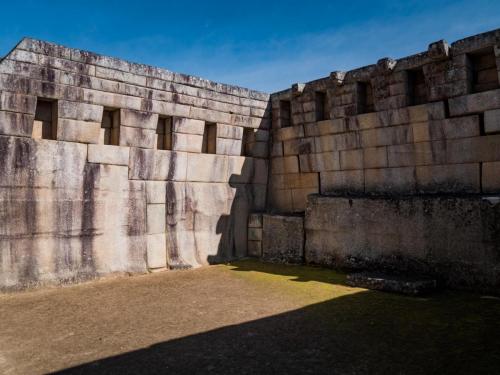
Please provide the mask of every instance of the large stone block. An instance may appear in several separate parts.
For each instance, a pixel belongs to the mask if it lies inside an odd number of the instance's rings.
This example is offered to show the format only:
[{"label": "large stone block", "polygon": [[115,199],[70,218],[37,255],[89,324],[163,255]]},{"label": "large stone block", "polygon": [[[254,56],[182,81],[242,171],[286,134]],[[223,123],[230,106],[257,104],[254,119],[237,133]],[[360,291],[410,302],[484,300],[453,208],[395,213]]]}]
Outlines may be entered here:
[{"label": "large stone block", "polygon": [[500,108],[500,89],[498,90],[494,90],[452,98],[449,99],[449,110],[451,116],[459,116],[481,112]]},{"label": "large stone block", "polygon": [[164,232],[160,234],[151,234],[147,235],[147,264],[148,268],[152,269],[165,268],[167,265],[166,236]]},{"label": "large stone block", "polygon": [[304,136],[304,130],[302,126],[290,126],[292,127],[287,127],[278,129],[275,131],[274,138],[277,141],[284,141],[297,138],[303,138]]},{"label": "large stone block", "polygon": [[360,142],[358,134],[355,132],[351,132],[349,133],[345,133],[329,135],[320,136],[315,138],[315,144],[314,148],[315,152],[319,153],[335,151],[351,149],[355,149],[360,147]]},{"label": "large stone block", "polygon": [[209,154],[199,154],[189,153],[187,157],[187,165],[189,166],[187,170],[187,181],[204,182],[226,182],[230,179],[228,175],[229,167],[228,156]]},{"label": "large stone block", "polygon": [[364,170],[351,170],[347,171],[336,171],[320,172],[320,189],[322,194],[330,194],[334,195],[341,194],[361,194],[365,191],[364,182]]},{"label": "large stone block", "polygon": [[300,155],[300,172],[320,172],[327,171],[340,170],[340,159],[339,152],[331,152]]},{"label": "large stone block", "polygon": [[293,216],[284,216],[263,214],[263,221],[262,257],[266,261],[285,263],[297,263],[299,264],[303,262],[304,240],[304,234],[303,217]]},{"label": "large stone block", "polygon": [[3,91],[0,94],[0,110],[3,110],[13,112],[24,113],[34,115],[35,113],[37,98],[34,96],[19,94]]},{"label": "large stone block", "polygon": [[61,141],[65,141],[96,144],[99,143],[101,128],[100,123],[67,119],[63,119],[59,118],[57,126],[57,139]]},{"label": "large stone block", "polygon": [[150,234],[165,233],[166,229],[166,204],[147,204],[147,233]]},{"label": "large stone block", "polygon": [[110,164],[115,165],[127,166],[129,161],[129,147],[124,147],[108,145],[103,145],[89,144],[88,149],[88,161],[92,163]]},{"label": "large stone block", "polygon": [[242,155],[242,140],[226,138],[217,138],[216,143],[216,153],[222,155],[230,155],[237,156]]},{"label": "large stone block", "polygon": [[297,156],[288,156],[281,158],[271,158],[271,170],[273,174],[297,173],[299,172],[299,160]]},{"label": "large stone block", "polygon": [[33,124],[34,116],[26,114],[3,111],[0,111],[0,134],[15,136],[31,137],[33,129]]},{"label": "large stone block", "polygon": [[486,111],[484,114],[484,123],[485,133],[496,133],[500,132],[500,109],[496,110]]},{"label": "large stone block", "polygon": [[398,144],[413,143],[413,134],[410,127],[407,125],[402,126],[397,126],[385,128],[381,128],[366,130],[360,132],[361,142],[362,147],[366,148],[367,147],[384,146]]},{"label": "large stone block", "polygon": [[480,193],[480,166],[478,162],[474,164],[437,165],[433,166],[420,166],[416,168],[417,192],[422,193]]},{"label": "large stone block", "polygon": [[[174,117],[172,124],[174,132],[187,134],[200,135],[204,134],[205,125],[205,121],[199,120],[190,119],[181,117]],[[201,147],[200,150],[201,152]]]},{"label": "large stone block", "polygon": [[481,172],[482,180],[482,191],[485,193],[500,193],[500,161],[498,162],[490,162],[482,163],[482,174]]},{"label": "large stone block", "polygon": [[94,122],[99,123],[102,121],[103,111],[103,106],[90,104],[86,103],[69,101],[63,100],[59,100],[57,103],[58,109],[57,113],[59,118],[63,118],[84,121]]},{"label": "large stone block", "polygon": [[488,135],[485,136],[466,138],[447,141],[446,145],[447,159],[446,157],[448,163],[466,163],[488,161],[500,161],[500,135]]},{"label": "large stone block", "polygon": [[380,168],[387,167],[388,165],[387,147],[384,146],[380,147],[364,148],[363,151],[363,166],[365,169],[374,168]]},{"label": "large stone block", "polygon": [[120,111],[120,123],[122,126],[154,130],[156,129],[158,122],[158,114],[154,113],[122,108]]},{"label": "large stone block", "polygon": [[119,134],[119,145],[122,146],[134,147],[147,148],[151,149],[155,147],[156,139],[156,132],[153,130],[146,129],[135,127],[121,126]]},{"label": "large stone block", "polygon": [[365,192],[371,194],[391,195],[408,194],[415,194],[415,167],[403,167],[401,168],[391,168],[369,169],[365,169]]},{"label": "large stone block", "polygon": [[334,119],[328,120],[320,121],[316,123],[308,124],[304,125],[305,135],[307,137],[319,136],[323,135],[332,134],[342,133],[347,130],[346,121],[345,119]]},{"label": "large stone block", "polygon": [[180,151],[200,153],[202,151],[203,137],[202,135],[189,134],[185,133],[175,133],[175,131],[172,135],[172,149],[176,151]]},{"label": "large stone block", "polygon": [[[152,150],[137,148],[131,148],[130,153],[129,178],[135,180],[178,181],[185,181],[186,177],[188,161],[187,153],[159,150]],[[197,164],[193,163],[193,167],[189,168],[195,168]]]},{"label": "large stone block", "polygon": [[358,149],[354,150],[344,150],[340,151],[340,166],[342,170],[346,170],[363,169],[364,164],[363,157],[363,149]]},{"label": "large stone block", "polygon": [[234,139],[241,140],[243,137],[243,127],[234,126],[222,124],[217,124],[217,137],[220,138]]},{"label": "large stone block", "polygon": [[385,269],[399,272],[406,275],[414,273],[421,275],[437,276],[448,285],[463,288],[484,288],[492,290],[498,287],[499,274],[496,253],[499,225],[500,205],[491,203],[480,197],[441,197],[369,198],[352,198],[311,196],[305,218],[305,259],[309,263],[352,269]]}]

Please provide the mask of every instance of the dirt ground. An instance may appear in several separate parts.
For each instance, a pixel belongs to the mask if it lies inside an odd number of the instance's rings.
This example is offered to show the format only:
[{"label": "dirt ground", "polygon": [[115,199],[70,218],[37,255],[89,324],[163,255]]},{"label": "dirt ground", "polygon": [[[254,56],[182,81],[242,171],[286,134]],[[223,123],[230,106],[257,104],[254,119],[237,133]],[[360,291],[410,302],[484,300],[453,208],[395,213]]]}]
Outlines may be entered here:
[{"label": "dirt ground", "polygon": [[0,295],[0,374],[33,374],[57,372],[73,374],[227,373],[248,374],[282,373],[341,374],[500,374],[500,300],[484,296],[454,292],[441,292],[426,298],[406,297],[344,286],[344,275],[329,270],[309,267],[271,265],[252,261],[244,261],[233,264],[213,266],[196,270],[169,272],[99,281],[74,286]]}]

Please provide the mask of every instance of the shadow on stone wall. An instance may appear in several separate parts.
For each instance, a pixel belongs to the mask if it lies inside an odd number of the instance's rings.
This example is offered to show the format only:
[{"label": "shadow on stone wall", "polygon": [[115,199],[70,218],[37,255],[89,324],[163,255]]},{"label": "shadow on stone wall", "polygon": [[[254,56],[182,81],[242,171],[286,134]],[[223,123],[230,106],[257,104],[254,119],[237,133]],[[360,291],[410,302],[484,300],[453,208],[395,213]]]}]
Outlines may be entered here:
[{"label": "shadow on stone wall", "polygon": [[[203,373],[274,374],[278,373],[295,374],[413,374],[446,373],[452,374],[495,373],[500,365],[500,357],[496,351],[500,344],[499,304],[491,306],[492,301],[478,300],[477,296],[456,294],[442,294],[437,298],[421,299],[397,296],[370,291],[361,291],[277,315],[156,344],[146,348],[85,364],[58,372],[62,374],[111,374],[152,374],[169,373],[182,374]],[[288,267],[282,272],[271,266],[252,264],[238,264],[237,272],[259,271],[294,276],[294,282],[327,282],[338,284],[343,282],[342,278],[322,279],[310,275],[301,267]]]}]

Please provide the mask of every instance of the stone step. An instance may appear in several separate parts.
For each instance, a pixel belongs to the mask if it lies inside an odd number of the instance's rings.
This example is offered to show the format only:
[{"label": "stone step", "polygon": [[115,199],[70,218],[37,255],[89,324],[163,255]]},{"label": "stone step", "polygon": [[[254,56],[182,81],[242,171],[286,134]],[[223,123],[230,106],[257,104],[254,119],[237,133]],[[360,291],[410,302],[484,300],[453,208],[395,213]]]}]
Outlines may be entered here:
[{"label": "stone step", "polygon": [[350,286],[396,293],[415,296],[420,295],[427,294],[437,289],[437,280],[426,278],[407,277],[396,275],[390,275],[379,273],[361,272],[347,275],[347,284]]}]

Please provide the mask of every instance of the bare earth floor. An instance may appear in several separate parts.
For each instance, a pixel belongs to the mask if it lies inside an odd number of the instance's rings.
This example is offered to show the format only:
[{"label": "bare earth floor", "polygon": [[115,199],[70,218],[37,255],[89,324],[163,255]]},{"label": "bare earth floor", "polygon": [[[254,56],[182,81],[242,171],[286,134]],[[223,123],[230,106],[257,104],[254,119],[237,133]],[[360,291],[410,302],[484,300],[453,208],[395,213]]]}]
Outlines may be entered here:
[{"label": "bare earth floor", "polygon": [[0,374],[31,374],[52,372],[113,374],[184,373],[214,373],[261,374],[265,373],[392,374],[475,374],[500,373],[500,300],[472,294],[445,291],[426,298],[406,297],[344,286],[344,275],[325,269],[262,264],[256,261],[243,261],[229,265],[214,266],[190,271],[169,272],[99,281],[76,286],[40,290],[0,296]]}]

